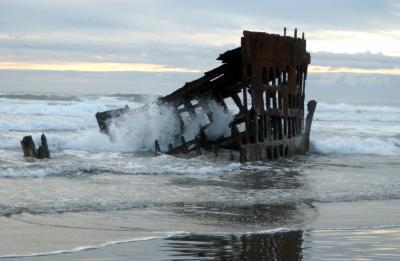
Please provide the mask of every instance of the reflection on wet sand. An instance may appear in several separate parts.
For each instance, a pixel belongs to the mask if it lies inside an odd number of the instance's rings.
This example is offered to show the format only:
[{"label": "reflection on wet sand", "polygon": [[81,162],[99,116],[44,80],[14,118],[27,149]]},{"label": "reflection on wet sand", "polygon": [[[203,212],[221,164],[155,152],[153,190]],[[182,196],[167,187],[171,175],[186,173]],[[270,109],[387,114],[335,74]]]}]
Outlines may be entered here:
[{"label": "reflection on wet sand", "polygon": [[[206,225],[230,226],[257,227],[269,228],[278,227],[296,227],[309,221],[315,217],[315,208],[308,198],[293,198],[292,194],[300,194],[306,190],[303,174],[297,165],[288,160],[266,164],[260,163],[259,169],[255,163],[250,167],[243,166],[241,172],[236,174],[227,173],[216,176],[177,176],[170,180],[170,184],[175,185],[197,188],[202,187],[205,193],[217,190],[228,192],[222,198],[218,198],[214,201],[210,197],[207,201],[189,202],[176,202],[168,205],[168,210],[172,212],[181,219],[188,219],[195,223],[208,224]],[[288,191],[290,191],[290,197],[286,196]]]},{"label": "reflection on wet sand", "polygon": [[[233,175],[229,173],[207,178],[194,176],[177,177],[171,180],[171,184],[190,187],[206,187],[206,191],[212,189],[218,189],[229,191],[237,196],[230,198],[226,198],[223,202],[215,201],[188,203],[181,205],[170,206],[170,210],[184,220],[190,220],[194,223],[210,224],[222,229],[233,225],[237,228],[255,228],[292,227],[301,227],[302,223],[307,222],[315,216],[314,206],[307,200],[300,199],[287,201],[283,200],[274,201],[270,192],[277,193],[287,191],[305,190],[304,177],[297,164],[293,164],[289,161],[271,163],[270,168],[266,168],[265,163],[259,168],[254,164],[248,169],[243,165],[241,172]],[[280,231],[272,233],[261,233],[237,235],[201,235],[197,234],[186,236],[178,236],[167,239],[161,248],[168,253],[170,260],[302,260],[303,231],[299,230],[293,231]],[[240,202],[235,201],[235,197],[245,197]],[[255,200],[257,192],[264,196]],[[253,198],[251,202],[246,202],[246,197]]]},{"label": "reflection on wet sand", "polygon": [[311,261],[328,260],[399,260],[400,252],[399,248],[400,228],[396,227],[360,229],[349,229],[305,230],[281,231],[262,234],[258,233],[254,234],[234,235],[200,235],[176,236],[165,240],[160,249],[168,255],[168,260],[274,260],[292,261],[305,259]]},{"label": "reflection on wet sand", "polygon": [[169,257],[172,260],[262,260],[302,260],[302,231],[287,231],[270,234],[249,234],[238,236],[233,235],[221,236],[199,235],[182,236],[170,238],[163,250],[170,252]]},{"label": "reflection on wet sand", "polygon": [[396,226],[385,228],[381,227],[365,229],[331,229],[307,231],[303,233],[303,255],[306,259],[311,261],[322,260],[399,260],[400,254],[400,248],[398,247],[400,243],[400,228]]},{"label": "reflection on wet sand", "polygon": [[254,261],[261,260],[302,260],[302,231],[283,231],[271,234],[247,234],[239,236],[231,235],[222,236],[200,235],[180,236],[167,239],[167,243],[162,250],[170,252],[168,260],[250,260]]},{"label": "reflection on wet sand", "polygon": [[240,171],[233,173],[227,173],[216,175],[212,174],[207,176],[192,175],[178,176],[174,178],[171,178],[170,183],[173,185],[188,186],[198,187],[196,186],[212,186],[219,189],[226,188],[242,191],[251,189],[254,190],[282,189],[301,189],[304,185],[304,176],[302,172],[302,164],[285,159],[277,162],[259,163],[258,164],[254,163],[251,165],[242,165]]},{"label": "reflection on wet sand", "polygon": [[169,206],[169,210],[172,211],[175,218],[194,224],[209,225],[216,227],[220,227],[222,232],[227,227],[235,226],[239,231],[247,230],[254,231],[261,228],[267,229],[279,227],[298,227],[302,224],[310,221],[314,219],[316,215],[316,211],[311,204],[255,204],[247,206],[239,205],[230,205],[210,202],[199,203],[181,206]]}]

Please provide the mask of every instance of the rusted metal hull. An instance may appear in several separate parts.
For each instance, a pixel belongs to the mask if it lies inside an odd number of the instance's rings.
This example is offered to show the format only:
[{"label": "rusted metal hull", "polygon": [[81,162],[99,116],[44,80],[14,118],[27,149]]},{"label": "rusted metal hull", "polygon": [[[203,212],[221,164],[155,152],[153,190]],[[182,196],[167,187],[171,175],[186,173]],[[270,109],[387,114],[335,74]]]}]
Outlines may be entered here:
[{"label": "rusted metal hull", "polygon": [[[227,101],[239,110],[230,124],[230,135],[213,140],[208,138],[206,132],[208,125],[201,126],[198,134],[193,140],[185,141],[182,136],[181,145],[170,145],[166,153],[172,154],[181,153],[187,153],[193,149],[201,154],[201,148],[214,150],[217,154],[218,148],[229,148],[240,152],[240,162],[280,158],[298,154],[306,154],[309,149],[309,140],[312,120],[316,105],[316,101],[310,101],[307,106],[308,113],[306,119],[304,110],[305,88],[308,66],[310,62],[310,55],[306,50],[306,41],[303,33],[303,38],[297,38],[297,30],[294,37],[286,36],[286,29],[284,36],[257,32],[244,31],[241,41],[241,47],[228,51],[217,58],[222,61],[222,65],[205,73],[203,77],[188,83],[174,92],[160,99],[160,103],[167,103],[176,108],[177,115],[182,118],[185,113],[194,119],[198,114],[207,115],[210,124],[215,120],[209,108],[211,100],[228,110]],[[101,131],[107,132],[106,120],[125,112],[126,108],[118,111],[100,113],[101,117],[97,117]],[[157,140],[155,144],[156,151],[161,152]],[[182,130],[185,126],[182,119]]]}]

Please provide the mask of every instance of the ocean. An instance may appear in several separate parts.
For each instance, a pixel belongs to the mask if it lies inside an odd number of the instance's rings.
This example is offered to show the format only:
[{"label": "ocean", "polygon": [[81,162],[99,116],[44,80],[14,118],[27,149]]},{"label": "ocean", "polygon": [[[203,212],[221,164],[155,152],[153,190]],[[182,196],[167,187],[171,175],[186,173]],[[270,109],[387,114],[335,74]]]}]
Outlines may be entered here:
[{"label": "ocean", "polygon": [[[398,260],[400,256],[400,121],[400,104],[360,104],[319,102],[314,118],[311,135],[311,150],[309,154],[275,161],[243,163],[230,161],[230,151],[222,151],[217,158],[212,154],[171,156],[167,155],[153,156],[154,139],[159,139],[161,147],[165,148],[176,130],[175,120],[169,110],[154,103],[156,96],[146,95],[74,96],[2,94],[0,100],[0,259],[7,260],[251,260]],[[126,116],[123,121],[113,125],[110,137],[99,132],[95,116],[96,112],[122,107],[138,108],[148,104],[140,113]],[[26,135],[32,135],[37,142],[43,132],[47,137],[52,159],[40,160],[23,157],[19,141]],[[221,121],[229,119],[230,113],[220,113]],[[190,136],[195,129],[184,134]]]}]

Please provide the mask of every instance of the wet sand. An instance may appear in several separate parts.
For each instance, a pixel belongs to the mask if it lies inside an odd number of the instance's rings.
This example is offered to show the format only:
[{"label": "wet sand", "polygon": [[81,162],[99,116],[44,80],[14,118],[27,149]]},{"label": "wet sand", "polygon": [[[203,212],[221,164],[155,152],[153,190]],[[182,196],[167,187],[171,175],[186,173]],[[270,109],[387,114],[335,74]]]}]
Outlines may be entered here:
[{"label": "wet sand", "polygon": [[[291,227],[276,229],[253,225],[228,229],[215,223],[199,224],[186,217],[168,217],[165,211],[151,210],[119,211],[99,213],[72,213],[52,215],[19,215],[1,219],[0,231],[2,260],[204,260],[208,259],[221,260],[397,260],[400,255],[400,228],[397,224],[400,216],[400,200],[388,200],[386,201],[367,201],[342,203],[318,204],[313,205],[316,211],[315,219],[298,227]],[[21,256],[12,258],[3,256],[14,254]],[[36,252],[36,256],[22,257]],[[379,226],[382,222],[393,225]]]}]

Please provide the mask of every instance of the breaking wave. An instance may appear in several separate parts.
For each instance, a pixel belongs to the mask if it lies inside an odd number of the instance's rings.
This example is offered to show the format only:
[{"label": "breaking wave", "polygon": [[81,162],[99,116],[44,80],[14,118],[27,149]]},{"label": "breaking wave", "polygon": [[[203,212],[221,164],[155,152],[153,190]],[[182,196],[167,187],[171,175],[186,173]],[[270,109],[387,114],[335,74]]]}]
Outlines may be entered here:
[{"label": "breaking wave", "polygon": [[[15,164],[15,156],[4,154],[0,149],[0,160],[3,164],[0,170],[0,178],[7,178],[24,177],[37,178],[49,176],[57,176],[80,175],[104,173],[123,175],[183,175],[187,174],[202,175],[230,173],[241,170],[241,163],[220,164],[208,161],[207,156],[191,158],[187,159],[183,158],[177,158],[164,154],[153,158],[153,154],[139,153],[135,154],[129,153],[103,152],[93,153],[75,150],[69,150],[58,153],[51,160],[47,161],[31,159]],[[16,151],[15,155],[20,155]]]},{"label": "breaking wave", "polygon": [[[215,103],[210,103],[210,109],[216,119],[210,123],[206,117],[200,115],[194,118],[184,117],[185,127],[181,134],[181,123],[175,112],[174,108],[154,102],[156,98],[139,95],[126,96],[122,95],[97,97],[93,96],[70,96],[24,95],[0,95],[0,148],[7,149],[19,149],[22,135],[32,135],[37,141],[43,131],[47,136],[49,144],[53,151],[60,151],[69,149],[96,152],[106,151],[123,152],[152,151],[154,147],[154,141],[158,140],[162,150],[166,150],[169,144],[180,145],[180,134],[187,140],[193,139],[198,132],[200,125],[211,124],[206,132],[213,139],[229,135],[228,124],[234,119],[231,111],[227,111]],[[324,154],[357,154],[396,155],[400,154],[400,107],[393,106],[359,105],[341,103],[337,104],[329,104],[320,102],[315,113],[311,136],[312,152]],[[126,105],[133,109],[143,106],[146,102],[144,107],[127,114],[110,124],[110,137],[99,132],[95,116],[96,112],[122,107]]]},{"label": "breaking wave", "polygon": [[0,115],[41,115],[64,116],[74,116],[79,117],[86,116],[90,116],[94,117],[94,114],[98,112],[127,105],[133,109],[141,105],[135,102],[120,99],[113,97],[83,97],[78,100],[38,100],[18,99],[0,98]]},{"label": "breaking wave", "polygon": [[400,107],[386,106],[373,106],[357,105],[341,103],[337,104],[329,104],[320,102],[318,104],[314,120],[316,121],[339,122],[337,121],[354,122],[385,122],[400,123]]},{"label": "breaking wave", "polygon": [[400,107],[384,106],[379,106],[373,105],[369,106],[363,105],[349,104],[343,103],[331,104],[320,102],[318,105],[317,110],[320,112],[333,112],[344,113],[348,112],[365,113],[400,113]]},{"label": "breaking wave", "polygon": [[343,155],[352,154],[375,155],[389,156],[394,155],[400,155],[400,107],[393,106],[359,105],[341,103],[335,104],[329,104],[320,102],[315,113],[311,136],[311,152],[323,154],[332,154]]},{"label": "breaking wave", "polygon": [[[181,141],[180,134],[184,136],[186,140],[192,140],[199,131],[201,125],[206,124],[205,117],[198,116],[194,118],[187,117],[183,119],[185,123],[183,133],[181,134],[181,122],[172,106],[158,104],[153,96],[149,96],[83,97],[31,96],[33,95],[21,96],[0,96],[0,148],[15,149],[20,147],[20,141],[23,135],[32,135],[34,139],[38,141],[42,131],[47,135],[49,144],[52,150],[61,150],[70,149],[90,151],[116,151],[121,152],[154,151],[154,140],[158,140],[162,150],[166,150],[169,144],[179,145]],[[210,109],[216,121],[211,122],[207,130],[209,137],[218,138],[228,132],[227,126],[233,120],[233,114],[225,110],[215,102],[210,102]],[[129,105],[132,110],[118,119],[112,121],[109,126],[109,136],[99,132],[95,116],[97,112],[122,107]]]},{"label": "breaking wave", "polygon": [[341,155],[352,154],[380,155],[387,156],[396,155],[400,155],[400,137],[383,138],[381,137],[365,137],[351,136],[347,137],[341,136],[335,136],[331,137],[319,138],[311,137],[311,152],[325,154],[337,154]]},{"label": "breaking wave", "polygon": [[[113,121],[109,126],[109,136],[100,133],[97,126],[80,132],[70,133],[70,137],[62,137],[56,134],[48,134],[50,144],[59,149],[81,149],[91,151],[119,151],[126,152],[153,151],[155,139],[159,142],[161,149],[165,151],[169,144],[180,145],[180,120],[172,107],[155,103],[149,103],[138,110],[132,111]],[[233,118],[232,114],[225,110],[219,105],[211,103],[211,107],[215,120],[207,129],[210,138],[217,138],[225,134],[228,130],[228,125]],[[183,133],[186,140],[193,139],[200,129],[200,125],[204,119],[200,117],[189,119],[183,119],[185,123]]]}]

